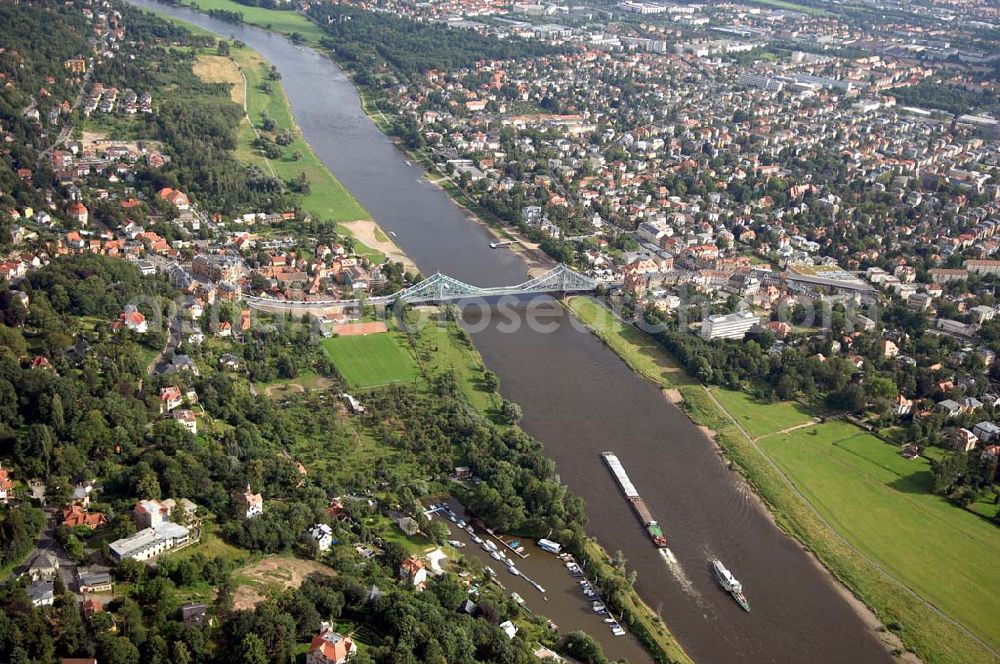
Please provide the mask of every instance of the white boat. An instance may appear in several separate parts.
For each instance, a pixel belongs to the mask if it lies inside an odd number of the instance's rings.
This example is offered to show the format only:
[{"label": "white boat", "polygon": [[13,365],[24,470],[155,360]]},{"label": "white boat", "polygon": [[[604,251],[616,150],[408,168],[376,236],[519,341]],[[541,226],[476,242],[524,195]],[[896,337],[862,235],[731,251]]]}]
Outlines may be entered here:
[{"label": "white boat", "polygon": [[496,572],[493,568],[489,566],[485,566],[484,570],[485,569],[487,573],[491,576],[496,576]]},{"label": "white boat", "polygon": [[512,575],[516,576],[520,576],[520,573],[516,566],[512,564],[508,564],[508,570]]},{"label": "white boat", "polygon": [[711,562],[717,579],[723,589],[730,593],[733,597],[744,610],[748,612],[750,611],[749,603],[743,593],[742,584],[724,565],[721,561],[716,559]]},{"label": "white boat", "polygon": [[473,534],[472,536],[472,540],[477,544],[482,544],[483,540],[479,537],[477,535]]},{"label": "white boat", "polygon": [[465,543],[457,540],[449,540],[448,543],[454,547],[457,548],[463,548],[467,545]]},{"label": "white boat", "polygon": [[561,549],[561,545],[558,543],[544,538],[538,540],[537,545],[543,550],[554,554],[558,554]]},{"label": "white boat", "polygon": [[592,605],[594,612],[600,614],[606,612],[606,607],[603,603],[599,601],[595,601]]}]

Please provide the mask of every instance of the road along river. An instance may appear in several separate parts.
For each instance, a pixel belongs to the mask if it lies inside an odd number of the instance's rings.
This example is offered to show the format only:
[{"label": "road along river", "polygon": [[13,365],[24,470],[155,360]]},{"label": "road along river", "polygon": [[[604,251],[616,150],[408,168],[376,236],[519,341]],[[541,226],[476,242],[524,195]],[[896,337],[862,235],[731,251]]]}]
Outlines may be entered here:
[{"label": "road along river", "polygon": [[[503,395],[523,405],[523,427],[543,443],[567,486],[586,500],[590,531],[608,551],[622,550],[638,575],[637,587],[644,600],[659,612],[693,658],[702,663],[760,662],[825,664],[892,661],[890,656],[836,588],[797,543],[779,531],[740,480],[722,463],[710,441],[653,386],[638,376],[596,338],[572,324],[557,303],[544,322],[555,325],[555,332],[539,333],[523,325],[515,332],[503,332],[494,324],[474,334],[476,346],[501,380]],[[441,190],[425,181],[423,169],[413,164],[363,115],[357,90],[333,61],[264,30],[222,22],[191,10],[139,0],[132,4],[165,13],[248,44],[278,68],[302,133],[329,168],[427,275],[439,271],[481,287],[522,283],[527,270],[521,257],[505,249],[490,249],[488,231],[476,224]],[[599,455],[604,450],[615,451],[655,517],[664,525],[676,563],[668,563],[648,540]],[[717,585],[708,567],[710,557],[720,557],[743,583],[753,611],[747,615]],[[610,656],[643,660],[632,639],[601,639]],[[475,326],[477,312],[469,312],[466,322]]]}]

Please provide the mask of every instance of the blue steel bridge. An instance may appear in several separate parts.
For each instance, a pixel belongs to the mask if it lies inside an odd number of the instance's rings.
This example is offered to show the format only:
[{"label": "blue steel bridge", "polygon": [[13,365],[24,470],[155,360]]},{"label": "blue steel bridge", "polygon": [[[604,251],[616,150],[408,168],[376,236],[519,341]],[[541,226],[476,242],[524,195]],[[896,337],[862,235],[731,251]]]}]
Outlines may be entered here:
[{"label": "blue steel bridge", "polygon": [[558,294],[595,291],[599,282],[560,264],[552,269],[530,280],[514,286],[479,287],[468,284],[446,275],[438,273],[410,287],[387,296],[372,297],[361,300],[333,300],[299,301],[281,300],[273,298],[248,296],[244,299],[250,307],[263,310],[304,311],[359,306],[363,303],[370,305],[390,305],[400,302],[409,304],[440,303],[472,298],[493,298],[510,295]]}]

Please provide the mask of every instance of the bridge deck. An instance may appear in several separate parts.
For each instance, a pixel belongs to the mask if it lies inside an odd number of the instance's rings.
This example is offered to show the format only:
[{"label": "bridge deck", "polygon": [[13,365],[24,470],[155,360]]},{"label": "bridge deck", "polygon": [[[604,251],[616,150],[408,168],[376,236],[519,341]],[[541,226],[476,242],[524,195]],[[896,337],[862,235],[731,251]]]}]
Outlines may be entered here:
[{"label": "bridge deck", "polygon": [[315,309],[340,308],[360,306],[362,302],[375,305],[380,304],[388,305],[400,301],[411,303],[442,302],[473,298],[488,298],[509,295],[531,295],[536,294],[592,291],[598,286],[598,282],[561,264],[541,275],[516,286],[486,287],[473,286],[439,273],[419,283],[391,295],[351,300],[293,301],[251,296],[244,298],[250,307],[262,309],[272,308]]}]

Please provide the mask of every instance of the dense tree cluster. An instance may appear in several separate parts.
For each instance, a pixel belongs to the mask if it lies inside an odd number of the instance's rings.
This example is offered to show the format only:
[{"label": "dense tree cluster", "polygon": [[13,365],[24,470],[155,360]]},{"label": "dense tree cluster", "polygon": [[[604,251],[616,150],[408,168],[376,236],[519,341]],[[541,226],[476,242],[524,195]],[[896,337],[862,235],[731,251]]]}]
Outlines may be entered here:
[{"label": "dense tree cluster", "polygon": [[[445,476],[462,460],[482,481],[462,496],[464,503],[490,526],[504,531],[539,537],[551,532],[555,538],[567,545],[582,543],[585,516],[581,500],[567,492],[564,486],[556,481],[554,463],[546,457],[539,443],[516,427],[498,427],[483,418],[465,404],[452,375],[437,377],[432,394],[423,395],[409,388],[399,387],[384,390],[370,396],[372,424],[378,421],[383,441],[392,446],[404,448],[415,454],[420,465],[433,475]],[[458,459],[453,452],[457,447]]]},{"label": "dense tree cluster", "polygon": [[436,69],[446,71],[472,67],[480,60],[503,60],[515,57],[535,56],[556,52],[552,47],[530,40],[515,42],[482,35],[472,31],[456,30],[437,23],[422,23],[383,12],[370,12],[343,5],[314,5],[309,15],[325,28],[330,37],[323,40],[323,45],[359,72],[371,73],[385,62],[401,77]]},{"label": "dense tree cluster", "polygon": [[92,254],[60,256],[43,269],[32,272],[20,288],[32,295],[36,293],[48,300],[58,315],[93,316],[112,320],[129,304],[153,302],[157,297],[171,297],[175,291],[165,280],[144,278],[133,264],[119,259]]},{"label": "dense tree cluster", "polygon": [[[984,455],[977,449],[970,453],[954,452],[948,454],[940,460],[932,464],[933,482],[932,490],[936,493],[947,497],[959,505],[966,507],[979,500],[994,493],[993,484],[998,477],[998,460],[996,456]],[[994,521],[1000,526],[1000,511],[994,517]]]},{"label": "dense tree cluster", "polygon": [[958,115],[973,112],[980,108],[995,111],[1000,100],[995,92],[987,89],[976,90],[969,87],[926,79],[914,85],[889,89],[887,93],[895,97],[898,103],[925,108],[939,109]]}]

